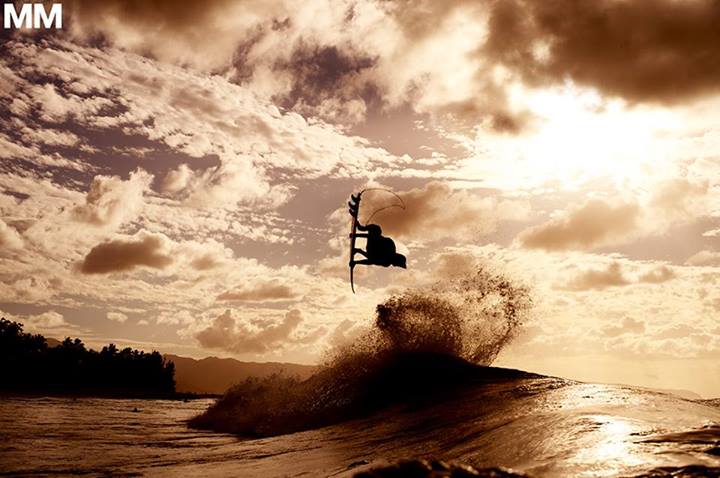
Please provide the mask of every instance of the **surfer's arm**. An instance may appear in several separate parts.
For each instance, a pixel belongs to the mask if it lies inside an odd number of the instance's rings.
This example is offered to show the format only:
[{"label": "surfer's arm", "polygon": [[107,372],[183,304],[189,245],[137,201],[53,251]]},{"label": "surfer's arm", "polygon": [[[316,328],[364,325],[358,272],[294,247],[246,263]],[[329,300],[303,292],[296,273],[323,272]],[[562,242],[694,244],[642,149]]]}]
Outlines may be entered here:
[{"label": "surfer's arm", "polygon": [[356,228],[361,231],[367,231],[367,227],[362,225],[360,222],[358,222]]}]

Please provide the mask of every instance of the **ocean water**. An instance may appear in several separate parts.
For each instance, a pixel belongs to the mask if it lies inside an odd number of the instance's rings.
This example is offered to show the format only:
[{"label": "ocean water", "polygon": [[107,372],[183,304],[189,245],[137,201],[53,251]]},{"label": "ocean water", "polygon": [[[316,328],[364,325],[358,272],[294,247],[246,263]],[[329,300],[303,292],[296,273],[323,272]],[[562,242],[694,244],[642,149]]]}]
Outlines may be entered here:
[{"label": "ocean water", "polygon": [[[588,384],[487,366],[520,329],[531,301],[526,290],[497,275],[483,272],[429,289],[409,291],[378,305],[375,326],[346,347],[339,348],[314,376],[304,381],[270,379],[241,386],[226,394],[224,400],[172,401],[0,397],[0,474],[15,476],[52,476],[78,474],[87,476],[236,477],[349,477],[358,472],[413,459],[434,459],[462,463],[477,468],[503,467],[537,477],[720,477],[720,409],[712,403],[691,401],[671,395],[619,386]],[[200,417],[189,427],[187,421],[202,413]]]},{"label": "ocean water", "polygon": [[616,386],[585,384],[545,377],[497,379],[484,384],[464,388],[436,403],[398,405],[365,417],[317,429],[259,439],[243,439],[230,435],[189,429],[184,421],[205,409],[212,401],[171,401],[5,397],[0,400],[0,474],[15,476],[52,476],[78,474],[89,476],[352,476],[355,472],[407,459],[428,458],[462,462],[478,468],[502,466],[537,476],[636,476],[665,467],[675,470],[698,464],[704,468],[686,468],[687,476],[718,476],[720,463],[717,447],[720,436],[720,409],[668,395]]}]

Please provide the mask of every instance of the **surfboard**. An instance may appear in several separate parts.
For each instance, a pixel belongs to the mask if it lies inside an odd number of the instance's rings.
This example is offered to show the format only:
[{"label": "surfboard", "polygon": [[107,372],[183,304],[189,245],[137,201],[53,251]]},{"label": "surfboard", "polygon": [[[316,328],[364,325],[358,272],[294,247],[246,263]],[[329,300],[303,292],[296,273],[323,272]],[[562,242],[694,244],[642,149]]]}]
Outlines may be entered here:
[{"label": "surfboard", "polygon": [[355,293],[354,286],[354,266],[353,262],[355,256],[354,251],[356,243],[358,219],[362,192],[357,195],[357,203],[352,202],[355,197],[351,195],[351,200],[348,204],[350,214],[352,218],[351,223],[351,230],[349,235],[350,241],[350,247],[349,251],[350,261],[350,283],[352,292]]}]

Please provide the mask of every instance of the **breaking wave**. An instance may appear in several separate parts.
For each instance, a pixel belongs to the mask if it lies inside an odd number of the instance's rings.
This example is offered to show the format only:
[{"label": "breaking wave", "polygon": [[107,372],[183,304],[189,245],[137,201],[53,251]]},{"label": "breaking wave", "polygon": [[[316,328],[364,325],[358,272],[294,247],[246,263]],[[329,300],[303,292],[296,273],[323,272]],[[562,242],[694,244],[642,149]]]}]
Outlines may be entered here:
[{"label": "breaking wave", "polygon": [[423,289],[412,289],[391,297],[377,306],[374,323],[367,331],[348,344],[330,351],[317,372],[305,381],[277,375],[262,380],[252,379],[232,388],[204,413],[190,421],[190,426],[248,436],[269,436],[318,427],[356,417],[374,410],[409,400],[428,400],[449,389],[484,379],[494,374],[482,366],[489,366],[504,347],[513,340],[527,316],[532,304],[528,288],[513,283],[502,275],[481,268],[475,274],[439,283]]}]

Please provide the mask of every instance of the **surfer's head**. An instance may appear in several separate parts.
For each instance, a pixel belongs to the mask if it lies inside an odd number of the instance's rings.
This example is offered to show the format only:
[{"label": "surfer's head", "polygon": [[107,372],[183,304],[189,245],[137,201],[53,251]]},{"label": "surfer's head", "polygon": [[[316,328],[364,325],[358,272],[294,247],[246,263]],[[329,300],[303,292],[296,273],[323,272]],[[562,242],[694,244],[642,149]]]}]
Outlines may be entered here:
[{"label": "surfer's head", "polygon": [[380,226],[375,224],[370,224],[366,226],[366,227],[368,234],[374,236],[381,236],[382,234],[382,230]]}]

